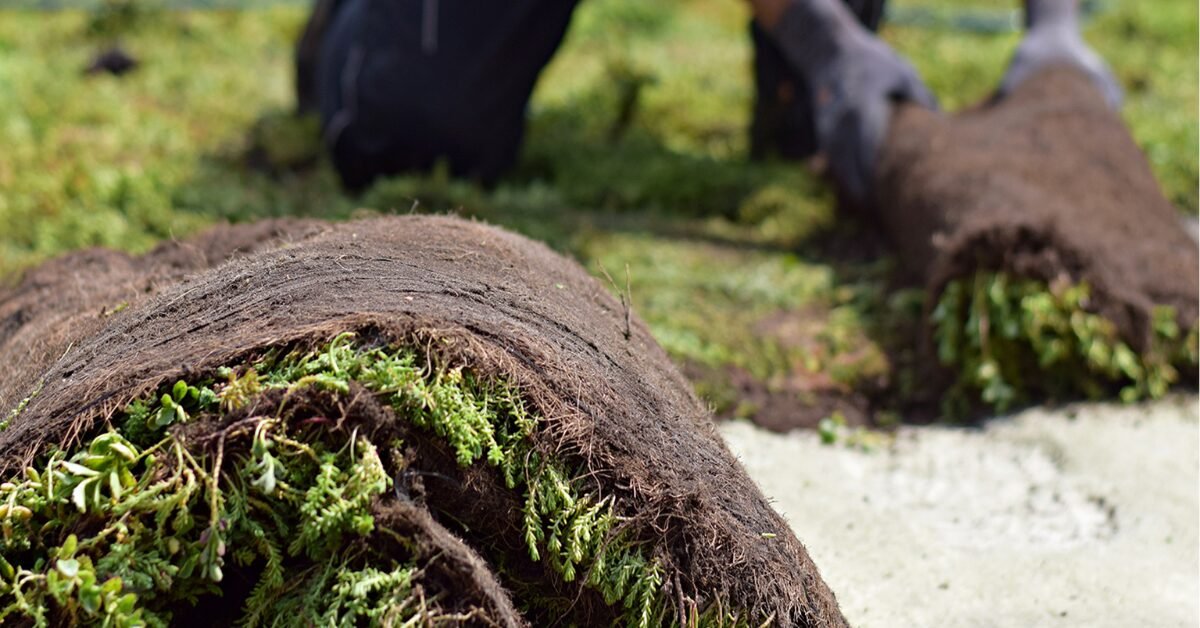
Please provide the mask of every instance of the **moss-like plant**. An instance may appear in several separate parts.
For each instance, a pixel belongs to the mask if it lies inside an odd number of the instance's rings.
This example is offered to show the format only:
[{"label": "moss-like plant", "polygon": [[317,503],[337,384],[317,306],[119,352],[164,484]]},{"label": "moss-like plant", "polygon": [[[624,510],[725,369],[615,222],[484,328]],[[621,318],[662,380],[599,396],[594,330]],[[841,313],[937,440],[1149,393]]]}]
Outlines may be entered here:
[{"label": "moss-like plant", "polygon": [[[391,483],[374,446],[364,438],[338,438],[309,429],[304,442],[293,437],[295,429],[276,419],[262,418],[235,424],[216,433],[222,442],[214,457],[200,457],[167,429],[217,406],[218,396],[209,387],[197,388],[180,381],[155,402],[135,402],[124,418],[124,429],[103,431],[77,452],[52,451],[21,477],[0,485],[0,549],[0,617],[25,617],[40,626],[59,621],[83,625],[124,626],[167,625],[173,608],[219,591],[228,558],[243,567],[257,564],[259,575],[243,619],[247,625],[258,625],[263,617],[292,617],[323,624],[341,624],[403,608],[389,596],[377,597],[371,587],[328,591],[314,565],[337,565],[339,583],[356,583],[383,569],[395,579],[415,568],[382,555],[370,556],[371,570],[355,569],[368,557],[348,546],[345,539],[373,532],[370,504]],[[279,615],[277,606],[296,595],[328,603],[307,606],[303,614]],[[285,590],[284,561],[300,573]]]},{"label": "moss-like plant", "polygon": [[[623,625],[648,626],[669,623],[675,615],[663,595],[664,569],[645,544],[621,528],[623,505],[599,493],[569,461],[538,454],[531,440],[542,420],[529,411],[514,386],[502,381],[480,379],[461,369],[431,369],[413,350],[360,346],[349,333],[316,350],[269,353],[252,363],[217,369],[210,378],[178,383],[133,403],[103,431],[77,450],[48,452],[21,476],[0,484],[0,617],[23,617],[40,626],[64,619],[78,624],[114,626],[166,625],[182,606],[219,592],[230,560],[254,581],[239,621],[244,625],[355,625],[358,620],[388,622],[443,616],[439,600],[418,595],[414,582],[421,570],[414,557],[385,553],[352,541],[378,532],[371,508],[403,468],[402,454],[382,456],[370,440],[319,420],[288,421],[284,410],[295,392],[312,388],[343,396],[355,382],[394,408],[397,418],[447,442],[461,466],[481,464],[493,467],[523,505],[521,515],[528,554],[567,582],[580,580],[618,610]],[[700,619],[712,625],[741,624],[747,619],[715,610]],[[201,448],[187,438],[188,424],[212,420]],[[232,415],[276,390],[274,407]],[[403,443],[387,444],[396,453]]]},{"label": "moss-like plant", "polygon": [[1085,283],[1056,285],[997,272],[978,272],[972,278],[952,280],[945,287],[931,316],[939,362],[957,372],[957,381],[944,399],[944,412],[949,416],[963,416],[977,399],[1002,412],[1041,397],[1060,399],[1084,397],[1095,399],[1114,394],[1126,402],[1162,397],[1179,378],[1180,369],[1195,370],[1197,365],[1197,329],[1180,330],[1174,310],[1164,306],[1154,310],[1152,343],[1140,354],[1121,339],[1114,323],[1089,310],[1090,287]]}]

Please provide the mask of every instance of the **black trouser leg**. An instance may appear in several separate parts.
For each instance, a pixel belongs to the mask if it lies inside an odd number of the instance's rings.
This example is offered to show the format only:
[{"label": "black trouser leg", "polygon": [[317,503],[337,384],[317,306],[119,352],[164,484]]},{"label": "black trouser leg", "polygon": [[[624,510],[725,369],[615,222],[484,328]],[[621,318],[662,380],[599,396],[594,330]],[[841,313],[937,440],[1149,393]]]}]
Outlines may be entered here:
[{"label": "black trouser leg", "polygon": [[362,189],[379,176],[414,170],[426,170],[443,160],[454,175],[491,181],[514,165],[523,133],[526,106],[537,78],[560,44],[577,1],[573,0],[344,0],[326,35],[316,73],[323,132],[345,186],[351,189]]},{"label": "black trouser leg", "polygon": [[297,100],[297,112],[302,113],[316,112],[319,106],[316,81],[317,66],[322,45],[338,7],[344,0],[315,0],[313,9],[295,49],[295,84]]}]

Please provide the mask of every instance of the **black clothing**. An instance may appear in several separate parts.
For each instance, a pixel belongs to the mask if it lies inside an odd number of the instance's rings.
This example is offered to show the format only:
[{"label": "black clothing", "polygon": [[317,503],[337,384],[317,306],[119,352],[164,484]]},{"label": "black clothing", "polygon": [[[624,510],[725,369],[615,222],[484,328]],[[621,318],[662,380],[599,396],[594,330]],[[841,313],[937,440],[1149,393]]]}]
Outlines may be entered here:
[{"label": "black clothing", "polygon": [[[538,75],[560,44],[578,0],[319,0],[297,49],[297,92],[300,111],[319,109],[325,141],[345,187],[361,191],[378,176],[431,168],[443,159],[453,175],[491,182],[515,164],[524,128],[525,110]],[[816,150],[806,92],[771,40],[757,27],[752,29],[758,87],[752,136],[753,153],[803,157]],[[862,21],[873,29],[879,21],[884,0],[846,0]]]},{"label": "black clothing", "polygon": [[316,79],[324,135],[344,184],[351,190],[364,189],[376,176],[411,170],[428,170],[444,158],[452,174],[491,182],[514,164],[524,128],[525,109],[538,75],[561,42],[577,0],[344,0],[334,15],[320,51]]}]

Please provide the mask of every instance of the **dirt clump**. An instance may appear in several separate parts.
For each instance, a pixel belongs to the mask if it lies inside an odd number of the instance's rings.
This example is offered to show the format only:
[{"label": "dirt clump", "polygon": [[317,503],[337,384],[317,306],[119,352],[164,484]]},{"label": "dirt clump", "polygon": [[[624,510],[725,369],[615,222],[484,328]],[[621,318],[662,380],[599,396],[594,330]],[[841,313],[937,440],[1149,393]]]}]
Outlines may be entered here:
[{"label": "dirt clump", "polygon": [[119,77],[135,70],[140,64],[139,59],[127,52],[121,46],[113,46],[97,53],[92,59],[84,70],[84,74],[88,75],[109,74]]}]

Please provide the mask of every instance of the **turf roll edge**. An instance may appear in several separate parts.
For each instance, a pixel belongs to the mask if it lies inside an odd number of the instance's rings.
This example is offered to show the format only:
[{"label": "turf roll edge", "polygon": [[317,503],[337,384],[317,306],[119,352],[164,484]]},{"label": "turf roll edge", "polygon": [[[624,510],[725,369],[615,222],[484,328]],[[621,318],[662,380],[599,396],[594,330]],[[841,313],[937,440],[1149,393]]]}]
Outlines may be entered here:
[{"label": "turf roll edge", "polygon": [[[289,222],[230,228],[137,257],[92,250],[50,262],[0,297],[0,401],[5,413],[0,449],[6,533],[0,608],[13,608],[15,582],[42,593],[48,620],[96,620],[109,610],[187,623],[193,602],[170,585],[202,577],[224,597],[198,593],[201,607],[255,625],[302,625],[311,617],[343,623],[385,617],[424,626],[446,620],[481,625],[576,623],[845,626],[836,601],[801,544],[727,450],[705,409],[643,324],[574,263],[532,241],[490,227],[453,218],[411,216],[333,224]],[[163,562],[161,569],[115,569],[114,549]],[[285,585],[271,575],[282,568],[295,580]]]},{"label": "turf roll edge", "polygon": [[1051,397],[1117,397],[1128,400],[1160,396],[1173,384],[1195,385],[1198,294],[1198,246],[1183,227],[1177,211],[1163,195],[1146,160],[1123,123],[1085,74],[1069,66],[1051,66],[1028,80],[1010,94],[950,117],[914,106],[898,107],[877,164],[873,212],[897,251],[903,274],[926,288],[928,323],[923,343],[927,360],[954,392],[966,392],[998,408]]}]

